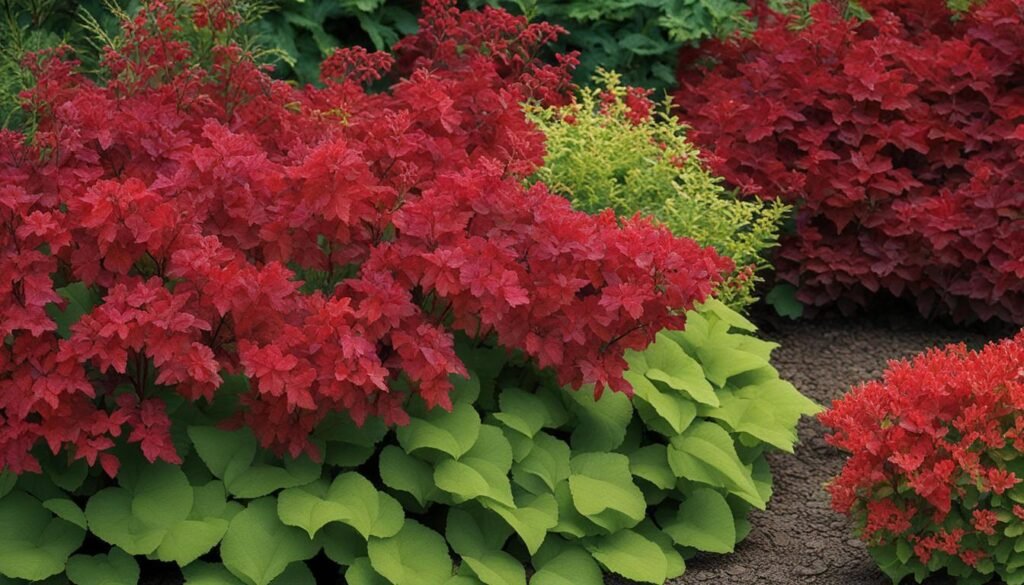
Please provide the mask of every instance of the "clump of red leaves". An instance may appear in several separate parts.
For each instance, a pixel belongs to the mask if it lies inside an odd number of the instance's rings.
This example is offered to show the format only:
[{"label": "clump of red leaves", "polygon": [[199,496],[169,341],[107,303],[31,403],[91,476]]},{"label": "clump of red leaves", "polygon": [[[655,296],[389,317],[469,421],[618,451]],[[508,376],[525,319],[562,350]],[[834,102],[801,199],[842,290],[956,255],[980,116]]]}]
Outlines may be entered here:
[{"label": "clump of red leaves", "polygon": [[[556,98],[569,74],[524,58],[523,47],[544,44],[553,33],[501,12],[459,13],[440,0],[428,3],[421,34],[403,44],[419,56],[383,93],[368,93],[359,84],[384,76],[391,58],[358,50],[340,51],[324,65],[325,88],[298,89],[271,80],[236,44],[221,43],[198,59],[181,28],[231,26],[221,0],[189,17],[183,3],[150,2],[125,29],[124,47],[107,52],[103,84],[82,76],[62,51],[39,60],[38,83],[24,98],[40,120],[33,140],[8,132],[0,137],[0,470],[39,470],[31,451],[39,442],[116,473],[118,461],[109,451],[120,438],[139,443],[148,460],[177,461],[162,393],[209,401],[217,395],[225,373],[243,373],[249,381],[237,422],[250,426],[265,446],[294,454],[311,450],[307,435],[331,411],[347,411],[358,423],[371,415],[402,425],[411,394],[432,406],[449,407],[450,375],[466,373],[453,348],[455,331],[525,352],[567,384],[625,391],[623,351],[645,347],[663,327],[682,327],[682,312],[711,291],[729,261],[646,221],[580,214],[544,187],[523,188],[521,179],[543,161],[543,136],[523,117],[518,104],[532,94]],[[84,286],[101,301],[60,336],[46,309],[76,311],[57,292]],[[440,39],[462,39],[488,51],[462,49],[460,59]],[[309,274],[320,280],[320,292],[299,290]]]},{"label": "clump of red leaves", "polygon": [[[994,569],[1005,579],[1016,573],[1020,582],[1020,554],[1010,557],[1015,539],[1006,537],[1024,533],[1024,390],[1024,330],[1013,339],[991,344],[980,351],[969,351],[963,344],[929,351],[910,361],[892,361],[882,380],[863,384],[835,402],[819,419],[834,432],[827,440],[850,455],[841,473],[829,486],[834,509],[855,519],[862,538],[879,552],[875,558],[892,560],[891,566],[882,568],[893,574],[913,572],[923,574],[943,567],[965,577],[975,565],[989,573]],[[912,559],[896,561],[896,551],[913,551]]]},{"label": "clump of red leaves", "polygon": [[1024,0],[990,0],[954,22],[942,0],[860,2],[874,17],[864,23],[843,20],[829,2],[816,5],[811,25],[796,31],[783,17],[765,18],[755,35],[710,47],[713,65],[691,65],[685,57],[680,70],[682,87],[675,96],[683,119],[694,127],[690,137],[703,147],[713,168],[747,193],[778,197],[799,205],[796,234],[783,242],[778,265],[780,277],[799,286],[798,299],[814,306],[838,301],[844,309],[863,304],[879,290],[916,299],[922,313],[944,312],[959,319],[1000,317],[1024,324],[1024,42]]}]

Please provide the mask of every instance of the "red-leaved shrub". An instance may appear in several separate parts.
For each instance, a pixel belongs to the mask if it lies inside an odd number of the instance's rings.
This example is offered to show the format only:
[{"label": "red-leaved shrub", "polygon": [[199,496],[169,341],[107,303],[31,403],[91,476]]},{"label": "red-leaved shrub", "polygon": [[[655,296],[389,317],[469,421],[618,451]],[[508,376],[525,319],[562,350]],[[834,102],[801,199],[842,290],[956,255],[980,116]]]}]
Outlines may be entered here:
[{"label": "red-leaved shrub", "polygon": [[943,0],[871,0],[860,3],[874,14],[872,21],[844,21],[828,2],[816,5],[810,26],[797,30],[782,17],[767,18],[753,36],[711,46],[698,65],[685,55],[680,68],[682,86],[675,97],[683,119],[694,127],[690,137],[704,148],[712,168],[747,193],[782,198],[799,206],[795,234],[783,242],[778,262],[779,277],[798,286],[798,299],[814,306],[838,301],[845,310],[864,303],[879,290],[916,299],[922,313],[948,313],[959,319],[997,317],[1024,323],[1024,0],[990,0],[958,20],[952,20]]},{"label": "red-leaved shrub", "polygon": [[[98,83],[82,75],[63,51],[35,60],[38,83],[24,98],[40,122],[32,140],[10,132],[0,138],[0,470],[39,470],[31,451],[40,442],[116,474],[118,459],[109,451],[122,431],[151,460],[177,461],[165,402],[154,391],[171,390],[191,401],[215,399],[225,373],[242,373],[249,379],[236,423],[250,426],[264,445],[293,454],[312,450],[307,435],[331,411],[347,411],[358,423],[371,415],[402,425],[406,403],[414,393],[431,406],[449,407],[450,375],[466,372],[454,351],[454,332],[522,351],[556,372],[560,383],[626,391],[623,351],[645,347],[661,328],[682,326],[682,312],[707,295],[730,262],[641,219],[587,216],[541,186],[523,188],[521,179],[543,160],[543,136],[526,121],[518,106],[528,93],[552,99],[567,85],[568,72],[524,58],[551,37],[548,29],[493,11],[484,36],[476,35],[480,17],[451,11],[447,1],[428,2],[421,35],[403,44],[430,68],[414,63],[382,93],[367,93],[360,84],[383,77],[392,58],[359,50],[340,50],[324,64],[325,87],[297,89],[273,80],[236,45],[223,42],[201,53],[182,38],[182,30],[231,24],[202,10],[187,20],[189,2],[153,2],[125,27],[125,45],[108,51]],[[435,56],[448,45],[431,39],[461,37],[490,49]]]},{"label": "red-leaved shrub", "polygon": [[988,575],[977,582],[987,582],[993,570],[1009,583],[1024,581],[1020,553],[1014,553],[1014,543],[1024,530],[1024,400],[1024,330],[1013,339],[991,344],[977,352],[960,345],[931,350],[910,361],[891,362],[882,380],[865,383],[838,400],[819,419],[834,432],[827,440],[850,455],[841,473],[828,487],[835,510],[853,517],[858,531],[874,552],[883,569],[896,579],[913,572],[919,579],[943,567],[966,583],[981,573]]}]

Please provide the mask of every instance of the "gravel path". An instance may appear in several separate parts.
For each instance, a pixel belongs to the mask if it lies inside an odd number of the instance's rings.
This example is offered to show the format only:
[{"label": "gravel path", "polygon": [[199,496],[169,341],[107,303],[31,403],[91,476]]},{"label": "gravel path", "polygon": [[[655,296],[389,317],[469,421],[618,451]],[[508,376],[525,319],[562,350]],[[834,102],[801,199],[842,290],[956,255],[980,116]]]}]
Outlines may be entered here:
[{"label": "gravel path", "polygon": [[[832,511],[822,485],[838,473],[844,459],[823,441],[824,428],[814,419],[802,421],[795,456],[776,454],[769,458],[775,477],[775,491],[766,511],[752,514],[753,531],[732,555],[703,557],[690,560],[687,573],[672,585],[720,584],[725,585],[889,585],[890,581],[876,567],[862,543],[853,537],[846,519]],[[962,341],[976,347],[993,338],[1011,334],[1011,330],[988,327],[986,332],[946,328],[932,324],[897,319],[869,322],[837,319],[822,321],[774,324],[764,336],[780,343],[773,360],[782,377],[792,382],[806,395],[826,406],[856,383],[879,377],[890,359],[910,356],[930,347]],[[938,585],[944,581],[934,580],[928,583]]]}]

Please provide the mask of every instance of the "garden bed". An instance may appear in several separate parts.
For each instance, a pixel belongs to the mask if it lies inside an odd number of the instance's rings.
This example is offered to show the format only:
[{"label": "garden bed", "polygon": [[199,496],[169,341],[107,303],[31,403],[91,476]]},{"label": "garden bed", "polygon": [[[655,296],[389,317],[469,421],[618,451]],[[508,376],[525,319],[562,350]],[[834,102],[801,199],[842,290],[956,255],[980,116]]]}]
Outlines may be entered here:
[{"label": "garden bed", "polygon": [[[732,555],[703,557],[689,561],[686,574],[676,582],[680,585],[698,583],[759,584],[888,585],[891,581],[879,571],[863,544],[853,536],[846,519],[831,510],[827,493],[821,487],[841,469],[845,456],[825,443],[823,427],[816,419],[804,418],[800,425],[796,457],[778,453],[769,456],[775,479],[775,492],[765,512],[755,511],[751,517],[753,531]],[[766,337],[781,344],[772,357],[783,378],[792,382],[805,395],[827,406],[856,383],[879,377],[888,360],[907,357],[931,347],[962,341],[973,347],[995,338],[1011,335],[1013,331],[996,328],[951,328],[933,323],[891,317],[869,321],[845,319],[762,324]],[[931,580],[928,585],[944,584],[942,580]]]}]

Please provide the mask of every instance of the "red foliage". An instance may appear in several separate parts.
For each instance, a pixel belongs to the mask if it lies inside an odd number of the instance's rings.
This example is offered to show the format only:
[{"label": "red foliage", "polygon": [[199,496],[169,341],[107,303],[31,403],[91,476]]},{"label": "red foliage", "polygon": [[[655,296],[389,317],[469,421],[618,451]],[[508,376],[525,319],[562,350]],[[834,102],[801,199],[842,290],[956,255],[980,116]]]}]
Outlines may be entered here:
[{"label": "red foliage", "polygon": [[816,5],[811,25],[796,31],[781,17],[766,20],[754,36],[710,47],[713,66],[692,66],[684,60],[677,100],[683,119],[694,127],[690,137],[703,147],[713,168],[748,194],[761,194],[799,204],[796,234],[783,242],[778,265],[780,277],[799,286],[798,299],[814,306],[839,300],[843,309],[862,303],[879,290],[916,299],[922,313],[947,312],[957,318],[996,317],[1024,323],[1024,42],[1024,0],[992,0],[957,22],[951,21],[944,0],[875,0],[860,3],[874,12],[874,19],[863,23],[843,21],[827,2]]},{"label": "red foliage", "polygon": [[[12,133],[0,134],[0,401],[0,468],[21,472],[40,468],[30,451],[40,441],[115,474],[118,460],[109,452],[126,426],[148,460],[177,461],[161,392],[175,392],[192,401],[216,397],[224,373],[242,373],[250,380],[236,424],[249,424],[264,445],[293,454],[311,450],[307,434],[331,411],[346,411],[360,424],[369,415],[402,424],[411,394],[431,405],[449,408],[450,375],[466,373],[454,350],[454,331],[523,351],[574,388],[586,383],[625,391],[623,351],[645,347],[664,326],[682,327],[682,312],[710,292],[730,262],[645,221],[586,216],[540,185],[527,190],[520,179],[543,160],[543,136],[526,121],[518,106],[528,91],[543,89],[556,96],[565,78],[501,52],[504,25],[494,30],[491,62],[466,51],[474,73],[466,76],[463,61],[431,58],[430,43],[411,38],[429,69],[416,64],[385,93],[366,93],[358,83],[379,78],[390,59],[356,50],[339,53],[325,65],[326,87],[299,90],[272,80],[235,45],[216,46],[203,67],[178,33],[183,21],[161,3],[153,1],[127,29],[124,49],[107,54],[107,84],[92,83],[59,54],[40,61],[38,85],[24,97],[40,119],[32,142]],[[55,289],[81,281],[103,301],[74,324],[64,340],[46,311],[66,304]],[[448,36],[457,37],[474,17],[453,13]],[[524,21],[491,11],[489,20],[528,30]],[[327,284],[311,294],[300,290],[306,277]],[[203,16],[191,22],[218,27],[217,19]],[[449,14],[443,1],[431,9]]]},{"label": "red foliage", "polygon": [[[920,563],[927,564],[934,554],[944,553],[946,563],[957,557],[969,566],[991,553],[999,541],[986,538],[1003,530],[1020,511],[1013,500],[1020,497],[1018,486],[1024,476],[1024,330],[1013,339],[991,344],[980,351],[969,351],[961,344],[941,350],[934,349],[909,361],[891,362],[882,380],[863,384],[835,402],[819,419],[834,432],[827,440],[850,455],[841,473],[828,487],[835,510],[853,516],[862,527],[862,537],[873,546],[892,546],[900,540],[912,546]],[[1012,489],[1014,496],[1001,497]]]}]

